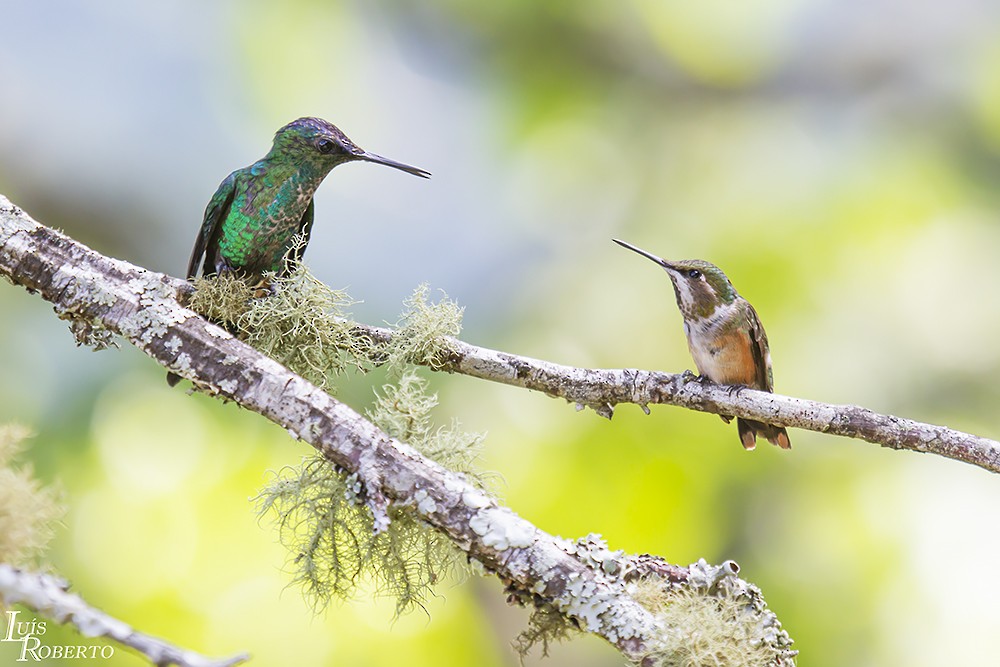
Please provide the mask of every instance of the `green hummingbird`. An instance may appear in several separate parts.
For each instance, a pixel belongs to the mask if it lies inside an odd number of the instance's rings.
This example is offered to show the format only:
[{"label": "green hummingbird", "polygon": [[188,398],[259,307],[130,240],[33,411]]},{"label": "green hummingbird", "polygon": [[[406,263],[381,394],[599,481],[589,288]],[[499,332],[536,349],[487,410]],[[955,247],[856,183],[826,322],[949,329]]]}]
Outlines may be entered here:
[{"label": "green hummingbird", "polygon": [[[286,257],[301,259],[313,225],[315,208],[313,196],[319,185],[333,168],[346,162],[365,161],[389,166],[423,178],[429,178],[429,172],[363,150],[332,124],[319,118],[305,117],[290,122],[276,132],[271,150],[261,159],[249,166],[232,172],[221,184],[209,202],[188,265],[187,278],[195,278],[200,268],[205,277],[232,271],[252,279],[260,279],[265,272],[287,273]],[[296,245],[293,240],[300,233],[305,241]]]},{"label": "green hummingbird", "polygon": [[[271,150],[261,159],[249,166],[232,172],[220,185],[208,204],[188,265],[187,279],[194,278],[200,270],[204,277],[231,272],[261,284],[264,273],[273,272],[280,276],[286,275],[289,267],[288,259],[300,260],[309,241],[315,213],[313,196],[319,185],[335,166],[352,161],[367,161],[392,167],[423,178],[431,176],[427,171],[388,159],[361,149],[333,124],[319,118],[303,117],[288,123],[276,132]],[[175,373],[168,373],[167,380],[172,387],[181,379]],[[295,235],[301,235],[302,241],[296,244]]]},{"label": "green hummingbird", "polygon": [[[756,311],[748,301],[739,295],[728,278],[717,266],[702,260],[668,261],[621,240],[613,239],[616,243],[653,261],[665,269],[673,285],[678,306],[682,314],[689,349],[700,375],[716,383],[744,387],[773,392],[773,373],[767,337]],[[791,445],[785,428],[740,418],[737,422],[739,436],[745,450],[755,449],[757,434],[783,449],[789,449]],[[728,424],[733,417],[721,416]]]}]

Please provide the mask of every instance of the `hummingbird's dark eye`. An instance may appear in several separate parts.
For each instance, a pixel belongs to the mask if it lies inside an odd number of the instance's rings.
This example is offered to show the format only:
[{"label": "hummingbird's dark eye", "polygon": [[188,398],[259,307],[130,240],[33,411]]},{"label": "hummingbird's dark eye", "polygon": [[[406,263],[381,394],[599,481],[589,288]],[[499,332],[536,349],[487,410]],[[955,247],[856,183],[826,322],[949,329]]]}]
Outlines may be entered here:
[{"label": "hummingbird's dark eye", "polygon": [[690,269],[687,273],[688,277],[692,279],[696,279],[700,278],[702,274],[699,270],[695,269]]},{"label": "hummingbird's dark eye", "polygon": [[321,139],[316,143],[317,148],[321,153],[328,154],[334,151],[336,146],[334,142],[328,139]]}]

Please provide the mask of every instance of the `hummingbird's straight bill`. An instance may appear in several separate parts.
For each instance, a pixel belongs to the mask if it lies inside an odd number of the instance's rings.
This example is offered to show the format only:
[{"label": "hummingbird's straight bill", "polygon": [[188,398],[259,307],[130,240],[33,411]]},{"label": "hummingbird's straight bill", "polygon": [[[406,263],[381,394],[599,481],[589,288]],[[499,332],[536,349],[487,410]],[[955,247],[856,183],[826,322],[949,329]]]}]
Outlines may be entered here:
[{"label": "hummingbird's straight bill", "polygon": [[617,239],[611,239],[616,243],[645,257],[666,268],[668,268],[668,264],[665,260],[642,249],[627,242]]},{"label": "hummingbird's straight bill", "polygon": [[366,161],[394,168],[419,177],[426,178],[430,178],[431,174],[425,170],[392,160],[370,152],[364,151],[358,158],[359,160]]},{"label": "hummingbird's straight bill", "polygon": [[[701,375],[718,384],[743,386],[773,392],[773,376],[767,336],[756,312],[750,303],[738,294],[727,276],[716,266],[703,260],[687,260],[669,261],[626,242],[613,238],[616,243],[649,259],[665,269],[673,285],[678,306],[682,314],[689,350]],[[739,418],[736,422],[741,442],[746,449],[754,449],[758,434],[785,450],[791,447],[785,428]],[[733,418],[721,416],[727,423]]]}]

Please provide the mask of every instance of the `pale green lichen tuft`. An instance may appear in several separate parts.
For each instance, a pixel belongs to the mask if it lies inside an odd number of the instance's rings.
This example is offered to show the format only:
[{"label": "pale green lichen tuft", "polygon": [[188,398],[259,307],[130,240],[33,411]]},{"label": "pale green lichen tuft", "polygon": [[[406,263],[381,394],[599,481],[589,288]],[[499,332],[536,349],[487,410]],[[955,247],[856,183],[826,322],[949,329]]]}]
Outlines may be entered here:
[{"label": "pale green lichen tuft", "polygon": [[[485,434],[464,432],[454,419],[448,427],[436,427],[431,420],[431,412],[438,403],[437,395],[429,392],[428,383],[411,368],[405,371],[396,383],[384,385],[373,406],[367,410],[367,415],[373,423],[392,437],[409,444],[426,456],[450,470],[466,474],[475,479],[479,479],[474,464],[479,454]],[[480,479],[479,486],[485,486]]]},{"label": "pale green lichen tuft", "polygon": [[[523,658],[536,645],[541,644],[543,652],[547,651],[549,642],[562,639],[581,629],[600,632],[612,642],[631,638],[640,641],[640,649],[634,660],[645,667],[793,667],[797,651],[791,649],[792,642],[775,615],[768,608],[759,589],[736,576],[739,568],[732,560],[716,566],[701,560],[688,567],[686,581],[680,582],[649,564],[648,557],[634,557],[610,549],[599,535],[592,534],[573,542],[563,540],[562,549],[593,570],[593,579],[602,583],[605,591],[599,591],[583,577],[571,577],[556,597],[543,597],[545,587],[515,594],[515,601],[535,606],[528,627],[518,638],[515,647]],[[627,596],[651,613],[644,618],[614,612],[609,602]]]},{"label": "pale green lichen tuft", "polygon": [[[422,521],[412,508],[393,504],[388,507],[389,525],[376,534],[372,512],[363,501],[366,492],[358,475],[346,476],[321,457],[313,457],[298,467],[284,469],[257,497],[259,515],[275,512],[283,541],[293,555],[290,561],[294,583],[300,584],[317,610],[323,610],[332,598],[349,598],[363,579],[373,582],[376,593],[395,597],[397,615],[419,606],[433,593],[432,586],[450,573],[463,569],[464,555],[452,541]],[[429,414],[438,402],[427,390],[426,382],[410,371],[401,377],[398,385],[385,385],[368,413],[370,420],[394,437],[400,438],[442,465],[470,474],[482,435],[464,433],[454,424],[447,428],[435,428]]]},{"label": "pale green lichen tuft", "polygon": [[431,288],[426,284],[421,284],[404,303],[404,309],[391,343],[385,363],[390,373],[400,373],[409,364],[427,366],[433,369],[440,367],[440,357],[448,351],[446,338],[458,336],[461,330],[461,322],[464,309],[442,292],[442,298],[433,304],[427,299]]},{"label": "pale green lichen tuft", "polygon": [[0,561],[16,565],[33,565],[45,551],[54,534],[54,527],[63,516],[64,510],[59,501],[59,493],[51,488],[44,486],[36,479],[29,465],[14,465],[14,459],[23,449],[25,441],[30,435],[27,429],[18,425],[0,426]]},{"label": "pale green lichen tuft", "polygon": [[695,592],[688,588],[665,589],[659,582],[647,580],[640,583],[635,598],[654,613],[664,626],[664,631],[657,637],[656,648],[646,654],[646,663],[658,667],[766,667],[775,665],[775,656],[770,646],[759,641],[759,621],[747,612],[745,603],[730,597],[718,597]]},{"label": "pale green lichen tuft", "polygon": [[348,308],[355,303],[345,292],[332,289],[316,279],[304,266],[296,265],[294,270],[285,278],[269,276],[270,288],[263,294],[260,288],[230,274],[195,281],[196,291],[191,301],[191,308],[224,327],[261,352],[271,357],[314,384],[332,391],[334,379],[350,368],[364,370],[370,367],[374,351],[373,345],[367,338],[354,335],[352,322],[346,318]]},{"label": "pale green lichen tuft", "polygon": [[210,320],[228,327],[237,321],[246,313],[256,296],[257,290],[248,282],[231,273],[226,273],[209,278],[197,278],[194,282],[195,291],[190,299],[189,307]]},{"label": "pale green lichen tuft", "polygon": [[328,390],[332,388],[333,380],[351,368],[364,370],[370,366],[371,345],[365,338],[354,335],[352,322],[346,318],[348,308],[355,303],[345,292],[330,288],[315,278],[309,271],[300,267],[284,278],[275,279],[271,284],[272,294],[266,297],[253,300],[249,309],[237,322],[242,337],[252,346],[286,366],[316,385]]},{"label": "pale green lichen tuft", "polygon": [[269,285],[267,289],[230,274],[195,280],[195,292],[190,301],[191,308],[318,386],[331,391],[335,378],[351,368],[364,371],[384,365],[390,377],[400,377],[412,364],[438,368],[442,356],[448,352],[447,339],[459,335],[463,308],[445,295],[433,304],[429,299],[430,287],[421,284],[406,301],[397,329],[389,341],[378,341],[358,330],[346,311],[355,302],[345,293],[328,287],[318,280],[301,263],[290,263],[291,270],[287,277],[266,276]]},{"label": "pale green lichen tuft", "polygon": [[649,641],[641,662],[652,667],[793,667],[797,651],[791,649],[792,641],[764,602],[758,588],[725,572],[726,565],[715,567],[700,561],[689,568],[691,574],[687,584],[673,584],[657,578],[642,579],[632,585],[633,598],[654,614],[662,630]]}]

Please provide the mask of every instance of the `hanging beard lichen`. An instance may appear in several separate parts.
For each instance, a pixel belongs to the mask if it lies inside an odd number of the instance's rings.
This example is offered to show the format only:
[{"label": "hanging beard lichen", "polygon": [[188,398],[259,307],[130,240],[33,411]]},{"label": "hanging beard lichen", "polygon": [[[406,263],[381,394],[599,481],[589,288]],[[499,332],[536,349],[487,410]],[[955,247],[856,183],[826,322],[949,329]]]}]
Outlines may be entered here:
[{"label": "hanging beard lichen", "polygon": [[580,631],[579,626],[572,621],[563,613],[551,604],[540,604],[533,607],[529,616],[527,628],[520,633],[515,640],[513,645],[523,664],[528,655],[536,646],[541,645],[542,657],[548,657],[550,644],[563,641]]},{"label": "hanging beard lichen", "polygon": [[[430,527],[408,508],[390,504],[388,528],[376,534],[371,511],[359,498],[363,491],[356,475],[346,476],[317,455],[296,468],[285,468],[257,497],[259,514],[275,513],[283,542],[290,550],[294,582],[302,585],[309,599],[319,611],[334,597],[349,598],[362,578],[372,580],[378,593],[395,597],[397,615],[423,603],[432,592],[432,586],[464,563],[464,555],[450,539]],[[440,464],[478,479],[472,467],[483,436],[462,432],[455,423],[445,428],[434,428],[430,416],[437,398],[427,392],[426,382],[409,370],[393,385],[384,385],[367,417],[388,434],[405,442]]]},{"label": "hanging beard lichen", "polygon": [[[286,278],[271,278],[269,294],[261,297],[257,288],[229,275],[196,281],[191,307],[315,384],[329,390],[336,377],[351,367],[365,371],[383,365],[393,382],[382,386],[366,416],[379,428],[447,468],[465,473],[482,486],[472,466],[483,436],[463,432],[455,422],[446,427],[434,427],[430,414],[438,401],[415,371],[414,363],[431,363],[444,350],[442,337],[459,333],[462,309],[447,298],[429,304],[427,285],[420,285],[406,302],[398,329],[388,341],[378,341],[359,332],[345,314],[352,302],[347,295],[324,286],[299,264]],[[293,582],[301,585],[318,611],[334,597],[349,598],[363,578],[372,581],[378,593],[396,597],[397,614],[421,605],[432,592],[430,587],[466,561],[463,553],[448,539],[420,520],[410,507],[389,504],[387,528],[376,533],[372,512],[363,500],[365,492],[357,475],[348,476],[318,455],[280,471],[256,498],[259,515],[274,514],[282,541],[289,549]]]}]

